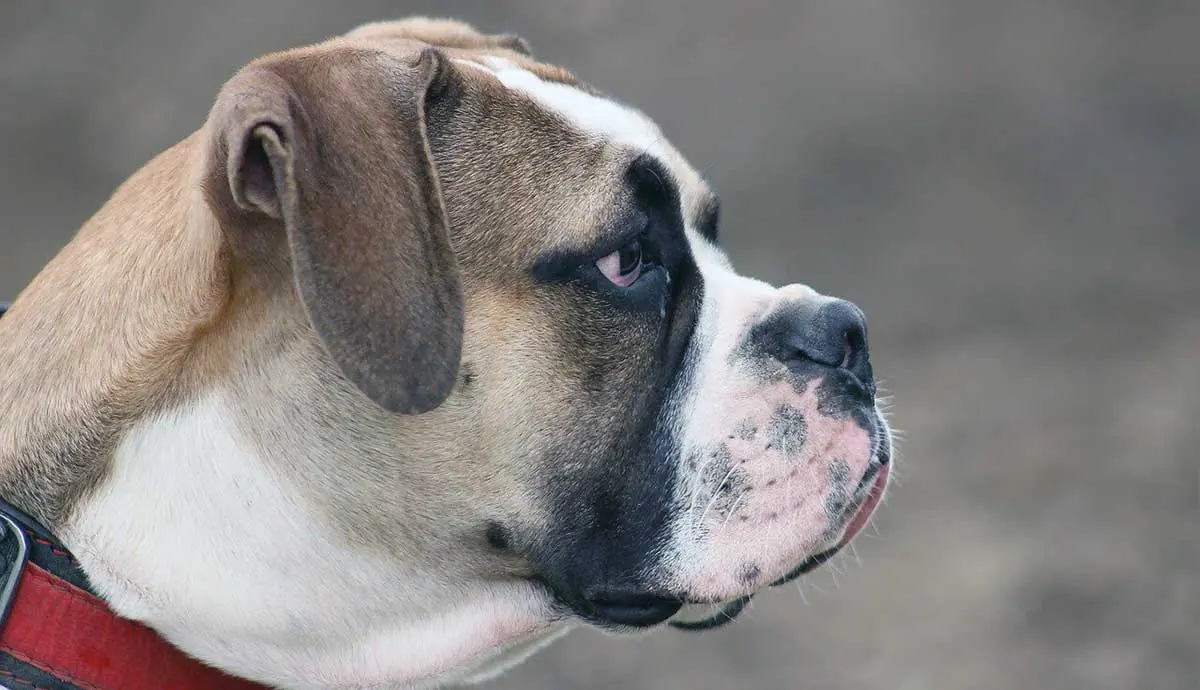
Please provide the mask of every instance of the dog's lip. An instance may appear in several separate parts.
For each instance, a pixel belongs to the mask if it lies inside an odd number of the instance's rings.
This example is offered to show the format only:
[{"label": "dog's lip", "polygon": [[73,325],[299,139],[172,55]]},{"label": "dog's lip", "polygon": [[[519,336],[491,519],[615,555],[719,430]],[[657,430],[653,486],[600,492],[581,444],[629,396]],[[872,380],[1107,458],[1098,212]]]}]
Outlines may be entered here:
[{"label": "dog's lip", "polygon": [[693,632],[708,630],[720,627],[732,621],[743,612],[750,602],[753,595],[748,594],[723,604],[716,613],[706,618],[695,620],[672,620],[668,622],[670,626],[677,629]]},{"label": "dog's lip", "polygon": [[881,463],[876,466],[874,470],[862,479],[862,484],[870,487],[865,496],[854,510],[853,514],[837,544],[831,548],[813,555],[809,557],[786,575],[769,585],[776,588],[818,568],[839,552],[864,528],[870,517],[878,506],[886,488],[890,472],[890,463],[884,457]]},{"label": "dog's lip", "polygon": [[885,492],[890,474],[890,462],[877,465],[873,478],[870,474],[862,482],[871,482],[869,490],[850,520],[837,547],[840,549],[850,542],[864,527],[878,506]]}]

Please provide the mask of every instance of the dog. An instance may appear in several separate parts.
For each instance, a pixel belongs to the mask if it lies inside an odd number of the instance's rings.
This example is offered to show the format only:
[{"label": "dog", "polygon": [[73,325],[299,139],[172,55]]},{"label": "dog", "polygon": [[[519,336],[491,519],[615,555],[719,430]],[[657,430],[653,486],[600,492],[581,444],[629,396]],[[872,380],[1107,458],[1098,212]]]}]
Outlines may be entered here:
[{"label": "dog", "polygon": [[649,118],[560,68],[538,61],[526,41],[452,20],[420,17],[365,25],[321,43],[257,58],[222,86],[202,127],[133,174],[16,299],[0,327],[0,495],[68,551],[98,601],[191,657],[232,676],[279,688],[413,688],[480,682],[510,667],[579,624],[629,634],[664,626],[705,628],[732,617],[755,592],[806,573],[849,542],[867,521],[887,488],[893,439],[878,402],[861,309],[800,284],[777,287],[737,273],[718,243],[719,198]]}]

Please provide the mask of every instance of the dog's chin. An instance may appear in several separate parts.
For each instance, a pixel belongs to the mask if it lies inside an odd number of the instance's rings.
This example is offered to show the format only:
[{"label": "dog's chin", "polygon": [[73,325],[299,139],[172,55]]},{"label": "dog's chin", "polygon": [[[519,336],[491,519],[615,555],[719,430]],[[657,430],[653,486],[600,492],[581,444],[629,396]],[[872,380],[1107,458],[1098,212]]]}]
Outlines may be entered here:
[{"label": "dog's chin", "polygon": [[[878,457],[874,468],[862,481],[851,506],[846,512],[847,518],[840,537],[826,548],[810,555],[786,574],[769,583],[768,587],[780,587],[816,570],[829,561],[854,539],[868,523],[870,518],[879,505],[886,489],[890,472],[890,458],[885,453]],[[715,602],[687,601],[669,622],[670,627],[691,631],[703,631],[721,627],[735,620],[748,606],[753,596],[764,588],[760,587],[733,598]]]},{"label": "dog's chin", "polygon": [[[707,602],[695,601],[686,603],[669,622],[670,627],[682,630],[697,632],[718,628],[734,621],[748,606],[753,597],[764,588],[760,587],[734,598],[715,602]],[[771,583],[767,587],[780,587],[818,569],[841,550],[842,544],[811,555],[781,578]]]}]

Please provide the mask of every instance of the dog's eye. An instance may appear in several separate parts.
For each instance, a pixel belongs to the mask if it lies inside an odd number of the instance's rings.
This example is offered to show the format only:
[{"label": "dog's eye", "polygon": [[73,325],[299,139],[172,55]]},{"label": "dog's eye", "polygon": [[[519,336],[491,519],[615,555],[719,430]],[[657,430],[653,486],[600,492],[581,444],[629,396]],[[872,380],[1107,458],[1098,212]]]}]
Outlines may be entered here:
[{"label": "dog's eye", "polygon": [[596,266],[605,277],[616,286],[624,288],[634,285],[642,274],[645,266],[645,255],[643,245],[640,240],[635,240],[616,251],[596,261]]}]

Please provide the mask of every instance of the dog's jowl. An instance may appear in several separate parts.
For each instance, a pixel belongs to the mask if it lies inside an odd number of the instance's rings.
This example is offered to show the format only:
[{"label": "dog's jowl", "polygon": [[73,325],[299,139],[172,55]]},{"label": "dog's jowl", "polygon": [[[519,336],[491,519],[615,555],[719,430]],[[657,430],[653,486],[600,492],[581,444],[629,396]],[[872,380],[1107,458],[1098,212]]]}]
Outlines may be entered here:
[{"label": "dog's jowl", "polygon": [[131,176],[0,320],[0,493],[42,523],[75,555],[94,591],[119,615],[145,623],[174,646],[228,673],[281,688],[414,687],[482,679],[516,662],[573,625],[588,624],[619,632],[675,623],[681,626],[813,568],[856,535],[877,505],[888,481],[892,439],[877,404],[864,315],[856,306],[797,284],[779,288],[738,274],[718,245],[718,197],[649,119],[554,66],[538,62],[520,38],[484,35],[457,22],[414,19],[366,26],[323,43],[258,59],[223,86],[202,128]]}]

